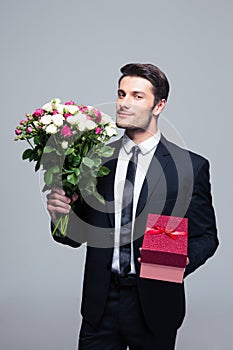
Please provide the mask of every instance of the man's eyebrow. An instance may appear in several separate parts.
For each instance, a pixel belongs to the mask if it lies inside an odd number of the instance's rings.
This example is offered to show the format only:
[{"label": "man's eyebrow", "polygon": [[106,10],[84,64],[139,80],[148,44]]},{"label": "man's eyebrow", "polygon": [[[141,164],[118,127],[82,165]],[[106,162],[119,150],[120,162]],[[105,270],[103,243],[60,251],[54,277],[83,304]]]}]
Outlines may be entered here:
[{"label": "man's eyebrow", "polygon": [[[145,93],[142,91],[133,90],[132,92],[131,90],[131,93],[136,94],[141,94],[145,96]],[[126,92],[122,89],[118,89],[118,93],[121,92],[121,93],[125,93]]]},{"label": "man's eyebrow", "polygon": [[131,91],[135,94],[140,94],[144,95],[146,94],[142,91]]}]

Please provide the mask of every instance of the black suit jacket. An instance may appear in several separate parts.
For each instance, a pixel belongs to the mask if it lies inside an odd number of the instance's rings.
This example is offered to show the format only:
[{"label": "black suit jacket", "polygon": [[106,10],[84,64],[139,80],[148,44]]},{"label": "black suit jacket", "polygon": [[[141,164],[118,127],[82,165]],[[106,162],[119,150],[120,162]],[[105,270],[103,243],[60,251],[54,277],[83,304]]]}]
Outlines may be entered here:
[{"label": "black suit jacket", "polygon": [[[134,231],[134,252],[138,291],[142,308],[146,322],[153,331],[161,327],[178,328],[182,323],[185,313],[185,303],[184,284],[173,283],[142,278],[139,277],[140,267],[138,260],[140,255],[139,248],[142,244],[148,213],[177,216],[188,218],[189,237],[188,242],[188,254],[190,262],[185,271],[185,277],[195,270],[213,255],[218,246],[218,242],[214,211],[211,197],[209,177],[209,164],[207,160],[199,155],[183,149],[168,141],[162,136],[149,168],[141,191],[137,208]],[[118,154],[121,144],[121,139],[111,144],[115,149],[114,155],[106,164],[111,170],[109,175],[98,179],[98,191],[104,196],[106,204],[102,205],[95,198],[89,197],[83,201],[77,201],[76,210],[77,215],[72,214],[68,236],[64,238],[54,236],[54,240],[77,248],[82,242],[87,242],[87,250],[83,290],[83,295],[81,312],[86,321],[95,326],[101,320],[106,302],[110,283],[114,238],[114,180]]]}]

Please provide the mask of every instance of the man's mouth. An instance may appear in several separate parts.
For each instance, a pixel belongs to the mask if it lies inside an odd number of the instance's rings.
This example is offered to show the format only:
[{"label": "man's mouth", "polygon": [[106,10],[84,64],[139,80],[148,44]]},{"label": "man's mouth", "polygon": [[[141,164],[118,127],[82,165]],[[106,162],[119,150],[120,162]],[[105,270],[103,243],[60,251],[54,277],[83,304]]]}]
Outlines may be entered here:
[{"label": "man's mouth", "polygon": [[133,113],[129,113],[124,111],[118,111],[117,114],[118,116],[123,117],[128,117],[133,115]]}]

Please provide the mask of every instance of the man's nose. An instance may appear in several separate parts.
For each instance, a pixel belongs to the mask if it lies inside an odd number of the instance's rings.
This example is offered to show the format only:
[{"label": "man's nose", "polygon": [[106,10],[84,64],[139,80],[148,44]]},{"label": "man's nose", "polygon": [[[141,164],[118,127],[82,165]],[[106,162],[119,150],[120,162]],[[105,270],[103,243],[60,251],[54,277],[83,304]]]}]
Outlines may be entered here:
[{"label": "man's nose", "polygon": [[118,102],[120,107],[126,108],[130,108],[131,104],[132,100],[131,102],[131,97],[129,95],[125,95],[125,96],[121,98]]}]

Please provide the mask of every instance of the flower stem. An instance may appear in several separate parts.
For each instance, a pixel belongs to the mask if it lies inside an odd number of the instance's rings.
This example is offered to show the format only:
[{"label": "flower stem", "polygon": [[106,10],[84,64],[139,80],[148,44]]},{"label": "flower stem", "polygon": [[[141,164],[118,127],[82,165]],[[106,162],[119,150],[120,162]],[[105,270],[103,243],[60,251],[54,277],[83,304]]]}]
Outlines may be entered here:
[{"label": "flower stem", "polygon": [[52,237],[53,236],[58,232],[60,236],[65,237],[67,233],[67,229],[69,220],[69,214],[61,216],[57,221],[56,224],[52,233]]},{"label": "flower stem", "polygon": [[29,144],[30,145],[33,150],[34,148],[30,141],[28,140],[30,139],[26,139]]}]

